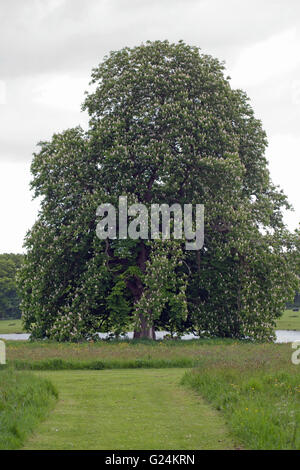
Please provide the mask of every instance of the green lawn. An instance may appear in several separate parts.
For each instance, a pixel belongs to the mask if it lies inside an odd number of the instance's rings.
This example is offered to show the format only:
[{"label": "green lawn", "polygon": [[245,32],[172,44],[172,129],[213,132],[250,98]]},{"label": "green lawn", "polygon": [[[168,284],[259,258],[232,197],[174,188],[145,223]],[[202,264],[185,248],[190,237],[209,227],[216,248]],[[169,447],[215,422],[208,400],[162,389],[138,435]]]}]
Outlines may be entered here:
[{"label": "green lawn", "polygon": [[109,450],[140,449],[150,450],[173,449],[235,449],[235,442],[230,436],[221,414],[214,410],[192,391],[179,384],[183,374],[183,369],[153,370],[130,370],[46,372],[35,373],[41,377],[49,379],[56,386],[60,397],[56,407],[47,420],[37,427],[34,434],[25,444],[24,449],[105,449]]},{"label": "green lawn", "polygon": [[5,334],[20,333],[24,333],[24,332],[21,319],[16,319],[18,320],[0,320],[0,334]]},{"label": "green lawn", "polygon": [[282,317],[277,321],[277,329],[286,330],[300,330],[300,310],[298,311],[289,310],[285,310]]}]

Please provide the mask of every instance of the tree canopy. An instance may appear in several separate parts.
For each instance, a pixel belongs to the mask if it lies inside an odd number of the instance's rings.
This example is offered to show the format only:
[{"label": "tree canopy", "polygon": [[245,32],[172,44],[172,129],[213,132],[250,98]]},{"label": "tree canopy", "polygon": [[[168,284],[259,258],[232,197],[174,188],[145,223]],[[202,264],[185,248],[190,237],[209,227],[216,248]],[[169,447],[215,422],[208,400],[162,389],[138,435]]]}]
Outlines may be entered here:
[{"label": "tree canopy", "polygon": [[[22,308],[26,328],[36,338],[47,337],[61,341],[94,338],[99,330],[118,335],[134,327],[136,337],[154,337],[155,328],[163,328],[180,335],[186,332],[225,337],[268,339],[273,337],[275,321],[281,313],[286,301],[293,297],[298,281],[296,273],[299,262],[299,233],[292,234],[284,227],[281,209],[290,207],[285,195],[271,181],[264,152],[267,144],[266,135],[259,120],[255,116],[245,92],[230,88],[230,77],[225,77],[223,63],[182,42],[171,44],[167,41],[148,42],[139,46],[110,53],[92,72],[93,91],[87,94],[83,107],[90,115],[89,129],[85,131],[78,127],[54,135],[51,141],[40,143],[40,150],[34,156],[31,169],[33,194],[42,198],[41,211],[25,242],[27,256],[18,280],[23,297]],[[203,248],[196,251],[185,251],[184,240],[153,240],[131,239],[99,240],[96,235],[96,208],[102,203],[118,204],[119,197],[126,195],[130,203],[157,204],[205,204],[205,236]]]}]

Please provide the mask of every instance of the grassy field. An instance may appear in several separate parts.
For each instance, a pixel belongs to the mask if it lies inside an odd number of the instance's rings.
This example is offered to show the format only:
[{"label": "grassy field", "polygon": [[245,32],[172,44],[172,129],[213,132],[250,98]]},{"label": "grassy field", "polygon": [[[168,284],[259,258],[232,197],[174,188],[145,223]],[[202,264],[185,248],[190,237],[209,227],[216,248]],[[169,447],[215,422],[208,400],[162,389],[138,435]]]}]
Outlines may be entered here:
[{"label": "grassy field", "polygon": [[255,368],[266,369],[276,366],[285,368],[290,366],[292,350],[290,344],[279,344],[269,343],[259,344],[227,340],[195,340],[191,341],[126,341],[87,343],[69,343],[14,341],[6,341],[7,348],[7,359],[8,363],[20,369],[56,370],[63,369],[101,369],[124,368],[138,368],[203,367],[207,366],[215,367],[223,363],[224,357],[228,363],[237,364],[243,363],[246,367],[254,364]]},{"label": "grassy field", "polygon": [[109,342],[101,341],[93,343],[60,343],[44,341],[39,342],[17,341],[6,341],[8,362],[19,368],[54,370],[65,369],[91,369],[134,368],[190,367],[199,364],[204,354],[221,351],[228,344],[234,344],[233,340],[195,340],[193,341],[119,341]]},{"label": "grassy field", "polygon": [[20,333],[24,333],[21,319],[16,319],[18,320],[0,320],[0,334],[5,334]]},{"label": "grassy field", "polygon": [[131,449],[231,449],[235,447],[234,441],[230,436],[221,414],[214,410],[194,393],[179,384],[183,371],[178,369],[151,370],[88,371],[48,372],[39,372],[39,376],[48,378],[59,391],[60,399],[56,408],[49,418],[38,426],[35,433],[25,444],[25,449]]},{"label": "grassy field", "polygon": [[15,449],[20,447],[23,443],[25,439],[33,430],[39,421],[45,418],[49,410],[53,407],[57,397],[57,393],[51,382],[27,372],[17,372],[13,370],[6,370],[2,368],[0,371],[0,449]]},{"label": "grassy field", "polygon": [[286,370],[278,368],[272,371],[258,370],[252,368],[248,369],[241,365],[237,367],[228,364],[224,367],[206,368],[187,373],[181,383],[188,385],[204,398],[217,410],[221,411],[232,432],[240,441],[245,448],[261,450],[279,450],[294,449],[300,450],[300,381],[299,366],[294,366],[294,370]]},{"label": "grassy field", "polygon": [[[54,412],[37,429],[34,437],[26,443],[26,448],[98,448],[143,449],[180,448],[185,449],[206,448],[232,448],[237,441],[245,449],[300,449],[300,365],[294,365],[291,360],[293,350],[290,344],[258,344],[228,340],[195,340],[187,341],[142,342],[138,341],[61,344],[49,342],[7,342],[8,367],[40,369],[36,375],[50,379],[59,392],[60,400]],[[223,437],[213,437],[213,428],[219,433],[224,433]],[[79,439],[82,432],[85,437],[85,442]],[[202,423],[212,432],[203,430]],[[210,428],[208,422],[217,423]],[[178,384],[181,379],[185,389]],[[188,418],[184,425],[184,415]],[[88,432],[89,421],[92,428]],[[166,417],[161,417],[162,411]]]},{"label": "grassy field", "polygon": [[300,311],[286,310],[285,311],[282,317],[278,320],[277,325],[277,329],[286,330],[300,330]]},{"label": "grassy field", "polygon": [[[300,449],[300,367],[291,363],[291,344],[257,344],[231,340],[211,339],[187,341],[125,341],[70,343],[15,341],[6,341],[8,367],[0,367],[0,449],[18,449],[25,443],[25,449],[230,449],[240,447],[247,449]],[[277,329],[300,330],[300,312],[286,310],[277,324]],[[0,334],[23,333],[21,320],[0,321]],[[59,400],[53,412],[48,413],[58,396]],[[24,369],[37,370],[33,373],[20,371]]]}]

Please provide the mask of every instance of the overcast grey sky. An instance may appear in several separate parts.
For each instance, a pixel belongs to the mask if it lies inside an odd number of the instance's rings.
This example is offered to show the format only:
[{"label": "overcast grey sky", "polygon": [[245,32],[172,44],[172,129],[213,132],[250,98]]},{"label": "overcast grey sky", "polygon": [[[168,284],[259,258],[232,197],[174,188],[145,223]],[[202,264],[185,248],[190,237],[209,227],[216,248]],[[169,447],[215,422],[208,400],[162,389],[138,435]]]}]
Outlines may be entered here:
[{"label": "overcast grey sky", "polygon": [[90,79],[90,72],[110,51],[139,44],[147,40],[166,39],[176,42],[181,39],[226,62],[227,72],[232,78],[232,87],[245,89],[257,116],[261,119],[269,140],[267,155],[273,180],[283,188],[296,210],[286,215],[286,222],[292,230],[299,224],[300,216],[299,184],[300,180],[300,52],[300,0],[88,0],[1,0],[0,7],[0,198],[1,231],[0,236],[0,252],[21,252],[24,235],[34,222],[38,209],[38,201],[32,201],[29,189],[30,174],[29,169],[33,151],[37,142],[51,137],[53,133],[80,124],[85,128],[87,124],[87,116],[79,110]]}]

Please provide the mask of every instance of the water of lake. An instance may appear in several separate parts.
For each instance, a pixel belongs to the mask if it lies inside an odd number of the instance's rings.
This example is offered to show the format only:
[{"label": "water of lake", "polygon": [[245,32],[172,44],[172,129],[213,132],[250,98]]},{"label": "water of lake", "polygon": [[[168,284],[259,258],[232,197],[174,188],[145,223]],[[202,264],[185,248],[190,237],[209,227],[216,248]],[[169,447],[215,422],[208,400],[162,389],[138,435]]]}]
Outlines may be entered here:
[{"label": "water of lake", "polygon": [[[286,330],[276,330],[276,343],[286,343],[291,342],[300,341],[300,331]],[[0,334],[0,339],[13,340],[28,340],[30,335],[25,333],[23,334]],[[168,332],[166,331],[160,331],[156,333],[156,339],[162,339]],[[183,340],[197,339],[198,337],[189,333],[188,335],[181,336]],[[103,339],[107,338],[108,334],[99,333],[99,338]],[[131,340],[133,336],[133,332],[129,332],[125,337]]]}]

